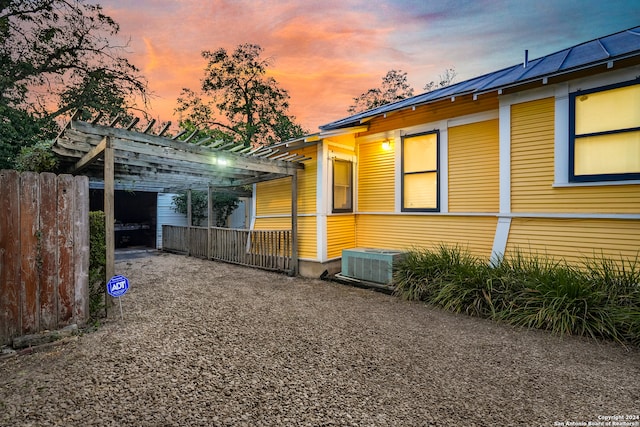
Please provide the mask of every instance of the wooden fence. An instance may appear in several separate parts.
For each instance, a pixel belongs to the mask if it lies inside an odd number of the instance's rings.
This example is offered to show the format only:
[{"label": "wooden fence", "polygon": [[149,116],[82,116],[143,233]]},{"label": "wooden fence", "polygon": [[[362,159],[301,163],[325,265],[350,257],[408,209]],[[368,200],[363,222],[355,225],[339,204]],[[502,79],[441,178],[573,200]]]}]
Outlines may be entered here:
[{"label": "wooden fence", "polygon": [[213,259],[271,270],[282,271],[290,271],[292,267],[291,230],[255,230],[233,229],[214,227],[191,227],[163,225],[162,238],[162,250],[187,254],[193,256],[209,259]]},{"label": "wooden fence", "polygon": [[29,173],[1,170],[0,178],[0,343],[4,344],[19,336],[45,330],[57,329],[72,323],[83,324],[88,316],[89,223],[88,219],[89,201],[88,178],[79,176]]}]

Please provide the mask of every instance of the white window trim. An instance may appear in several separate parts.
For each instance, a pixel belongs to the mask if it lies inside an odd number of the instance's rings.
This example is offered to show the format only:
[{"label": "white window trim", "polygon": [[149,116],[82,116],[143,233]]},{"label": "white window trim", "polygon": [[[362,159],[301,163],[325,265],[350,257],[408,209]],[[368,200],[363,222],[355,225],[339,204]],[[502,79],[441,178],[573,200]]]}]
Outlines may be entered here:
[{"label": "white window trim", "polygon": [[[357,165],[355,153],[351,155],[340,152],[335,152],[329,149],[326,157],[327,161],[327,169],[326,173],[327,179],[327,194],[324,200],[324,205],[323,205],[327,215],[352,215],[356,213],[356,205],[355,200],[357,199],[356,182],[356,173]],[[352,166],[352,212],[333,212],[333,171],[332,164],[334,159],[351,162]]]},{"label": "white window trim", "polygon": [[569,94],[577,91],[594,89],[636,79],[640,72],[640,66],[612,72],[597,76],[581,79],[558,85],[555,92],[555,136],[554,159],[554,180],[553,187],[569,187],[610,186],[639,184],[640,180],[618,181],[569,182],[569,125],[570,115]]},{"label": "white window trim", "polygon": [[439,189],[440,194],[439,207],[439,213],[448,213],[448,205],[449,201],[448,190],[448,178],[449,174],[448,169],[448,127],[441,128],[439,134],[439,166],[438,175],[440,188]]},{"label": "white window trim", "polygon": [[[399,136],[397,140],[399,145],[396,145],[395,167],[396,171],[395,185],[396,203],[394,213],[407,214],[431,213],[436,214],[448,212],[448,143],[447,120],[410,128],[411,132],[404,130],[399,130]],[[423,212],[419,210],[413,211],[402,211],[402,187],[404,176],[402,169],[402,137],[425,134],[435,132],[438,134],[437,146],[439,167],[437,171],[439,183],[439,199],[438,201],[439,209]]]},{"label": "white window trim", "polygon": [[[401,161],[402,157],[401,142],[403,136],[430,132],[436,130],[440,131],[440,171],[440,212],[426,212],[430,215],[444,213],[448,213],[448,205],[449,201],[448,192],[448,129],[452,127],[487,121],[499,118],[499,110],[491,110],[418,125],[395,130],[382,132],[358,138],[358,143],[367,143],[388,140],[392,142],[395,150],[394,181],[394,214],[409,215],[424,214],[419,212],[402,212],[402,178]],[[355,212],[359,212],[356,203],[357,197],[354,203]]]},{"label": "white window trim", "polygon": [[[328,256],[327,237],[327,216],[351,215],[355,214],[357,207],[356,203],[357,199],[357,189],[356,172],[357,170],[356,153],[351,154],[330,150],[329,145],[340,147],[353,151],[353,147],[344,145],[325,139],[322,143],[318,145],[317,180],[316,207],[317,205],[317,225],[316,229],[317,241],[316,248],[319,262],[325,262],[329,261]],[[333,213],[333,179],[332,160],[335,158],[352,162],[352,182],[353,212],[349,213]]]},{"label": "white window trim", "polygon": [[499,161],[500,191],[499,200],[500,214],[511,214],[511,105],[553,97],[555,101],[554,116],[554,180],[553,187],[573,187],[630,185],[640,183],[640,181],[611,181],[570,183],[569,181],[569,93],[581,90],[592,89],[635,79],[640,73],[640,65],[622,70],[611,71],[602,75],[584,78],[517,93],[501,96],[499,100]]}]

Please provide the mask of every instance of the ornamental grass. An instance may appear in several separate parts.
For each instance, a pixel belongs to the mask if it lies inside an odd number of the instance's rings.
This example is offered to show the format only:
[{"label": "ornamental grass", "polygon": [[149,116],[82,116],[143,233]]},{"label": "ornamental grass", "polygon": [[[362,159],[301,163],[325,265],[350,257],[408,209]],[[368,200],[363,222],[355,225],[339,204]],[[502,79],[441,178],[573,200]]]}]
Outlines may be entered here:
[{"label": "ornamental grass", "polygon": [[578,266],[537,254],[525,254],[519,251],[493,264],[488,264],[460,247],[441,245],[433,249],[412,249],[394,267],[395,293],[402,298],[421,301],[454,312],[491,319],[522,327],[548,330],[555,334],[584,336],[640,346],[640,264],[637,259],[616,261],[602,255],[586,259]]}]

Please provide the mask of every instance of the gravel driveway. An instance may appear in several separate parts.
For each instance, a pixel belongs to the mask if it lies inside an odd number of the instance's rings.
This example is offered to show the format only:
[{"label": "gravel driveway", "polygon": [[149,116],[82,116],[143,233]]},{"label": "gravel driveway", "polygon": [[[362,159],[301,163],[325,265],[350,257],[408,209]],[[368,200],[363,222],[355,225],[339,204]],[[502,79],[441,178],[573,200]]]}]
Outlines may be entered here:
[{"label": "gravel driveway", "polygon": [[513,328],[488,321],[447,313],[380,293],[317,280],[295,278],[237,266],[167,254],[119,262],[116,273],[128,276],[132,287],[122,299],[124,322],[116,310],[99,330],[47,351],[0,360],[0,426],[270,426],[274,425],[347,426],[546,426],[579,425],[629,416],[628,423],[640,414],[640,351],[613,344]]}]

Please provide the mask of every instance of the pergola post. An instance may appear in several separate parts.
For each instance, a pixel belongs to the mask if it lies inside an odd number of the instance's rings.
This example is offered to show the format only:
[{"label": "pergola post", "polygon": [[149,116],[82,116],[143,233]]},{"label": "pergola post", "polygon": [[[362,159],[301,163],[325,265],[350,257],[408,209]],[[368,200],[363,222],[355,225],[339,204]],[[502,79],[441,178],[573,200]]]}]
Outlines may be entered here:
[{"label": "pergola post", "polygon": [[115,275],[115,232],[114,228],[115,222],[114,197],[114,149],[111,143],[111,137],[105,137],[106,142],[104,152],[104,200],[105,232],[106,260],[105,270],[106,276],[105,283]]},{"label": "pergola post", "polygon": [[208,224],[207,255],[208,259],[212,259],[213,255],[213,228],[212,230],[213,224],[213,188],[210,184],[208,187]]},{"label": "pergola post", "polygon": [[187,248],[187,256],[191,256],[191,228],[193,224],[192,221],[192,190],[188,188],[187,193],[187,234],[186,238]]},{"label": "pergola post", "polygon": [[297,195],[298,193],[297,188],[298,186],[297,171],[291,175],[292,179],[291,189],[292,193],[291,220],[291,233],[292,243],[291,266],[290,276],[294,276],[298,274],[298,210]]}]

